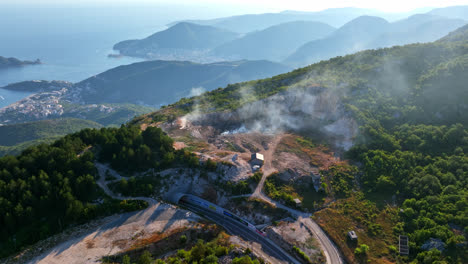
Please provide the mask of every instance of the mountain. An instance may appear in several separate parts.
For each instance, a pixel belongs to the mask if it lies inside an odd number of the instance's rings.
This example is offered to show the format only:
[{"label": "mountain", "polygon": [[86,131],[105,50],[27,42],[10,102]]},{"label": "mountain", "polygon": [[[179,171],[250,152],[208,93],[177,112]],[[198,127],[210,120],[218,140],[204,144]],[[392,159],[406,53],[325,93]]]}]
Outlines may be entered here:
[{"label": "mountain", "polygon": [[121,54],[129,56],[148,58],[177,57],[182,58],[180,59],[201,56],[204,52],[222,44],[230,41],[238,37],[238,34],[236,33],[210,26],[199,25],[185,22],[181,22],[163,31],[158,32],[144,39],[138,40],[128,40],[120,42],[114,45],[113,49],[120,51]]},{"label": "mountain", "polygon": [[45,142],[51,142],[64,135],[76,132],[85,128],[100,128],[103,126],[93,121],[70,118],[65,118],[63,119],[58,119],[44,120],[24,123],[0,126],[0,156],[7,155],[5,154],[12,155],[19,154],[22,150],[30,146]]},{"label": "mountain", "polygon": [[324,23],[309,21],[294,21],[273,26],[263,30],[250,33],[240,38],[224,44],[214,49],[212,53],[216,56],[237,59],[247,59],[251,60],[264,59],[276,61],[280,61],[307,42],[325,37],[336,29]]},{"label": "mountain", "polygon": [[0,69],[3,69],[15,67],[19,67],[27,65],[32,65],[41,64],[41,62],[38,58],[36,61],[22,61],[16,58],[8,58],[0,56]]},{"label": "mountain", "polygon": [[341,55],[345,55],[365,49],[367,47],[367,43],[383,32],[387,31],[391,25],[387,21],[378,17],[366,16],[362,16],[347,23],[327,37],[317,40],[309,42],[300,47],[297,51],[288,57],[284,62],[289,65],[299,66]]},{"label": "mountain", "polygon": [[250,14],[207,20],[189,20],[189,22],[204,25],[209,25],[225,29],[236,32],[245,33],[262,30],[272,26],[284,23],[296,21],[312,21],[325,23],[334,27],[341,27],[346,23],[360,16],[366,15],[382,17],[389,20],[394,20],[401,19],[415,13],[417,11],[413,11],[406,13],[386,13],[376,10],[348,7],[345,8],[333,8],[315,12],[285,11],[278,13]]},{"label": "mountain", "polygon": [[[167,198],[190,192],[227,208],[218,215],[223,223],[235,208],[243,223],[265,224],[263,235],[272,238],[305,236],[311,230],[324,232],[320,240],[307,239],[306,245],[296,240],[280,239],[286,251],[293,244],[293,256],[312,263],[307,250],[314,241],[314,252],[320,253],[313,262],[325,262],[328,249],[320,241],[333,241],[345,263],[464,263],[466,259],[468,220],[467,166],[468,160],[467,74],[468,58],[466,27],[435,43],[414,44],[361,52],[328,60],[266,79],[233,84],[180,101],[149,114],[141,116],[118,128],[88,129],[67,136],[53,143],[27,148],[21,155],[0,158],[0,224],[0,256],[12,255],[12,263],[26,255],[20,249],[41,253],[19,263],[80,258],[99,241],[102,246],[116,251],[100,250],[103,261],[152,263],[156,257],[158,262],[196,260],[214,263],[220,258],[230,261],[225,255],[250,255],[231,261],[250,264],[255,253],[226,243],[232,240],[226,233],[210,234],[218,226],[197,223],[200,218],[187,211],[174,212],[174,206],[158,204],[159,197]],[[27,246],[65,230],[69,240],[44,251],[44,242],[32,248]],[[92,227],[78,226],[76,233],[67,228],[105,216],[143,208],[149,205],[149,210],[115,216]],[[253,173],[249,161],[252,152],[264,152],[265,163],[260,171]],[[403,235],[408,237],[410,254],[401,258],[397,256],[399,239]],[[312,216],[282,224],[280,219],[313,211]],[[349,243],[347,232],[354,229],[361,244]],[[156,232],[141,232],[140,226],[161,226]],[[187,200],[196,200],[205,207],[220,208],[190,196]],[[246,196],[253,193],[255,198],[239,197],[239,193]],[[129,197],[145,201],[120,200]],[[245,239],[260,241],[252,229],[255,238]],[[317,249],[322,244],[324,255]],[[126,248],[116,249],[116,243]],[[207,245],[202,239],[213,241]]]},{"label": "mountain", "polygon": [[6,107],[0,109],[0,125],[7,125],[48,119],[69,118],[76,118],[90,120],[105,126],[119,126],[136,116],[153,111],[154,107],[149,107],[144,105],[160,106],[174,102],[183,97],[202,91],[215,89],[231,83],[268,77],[289,71],[291,68],[278,63],[266,61],[244,61],[203,64],[179,61],[146,61],[117,67],[75,84],[57,81],[47,82],[24,82],[7,86],[12,89],[19,90],[35,90],[36,94],[32,95]]},{"label": "mountain", "polygon": [[366,49],[371,49],[422,42],[431,42],[437,40],[451,31],[467,23],[466,21],[459,19],[451,19],[433,15],[423,14],[419,14],[391,23],[385,23],[382,19],[374,17],[360,17],[348,23],[326,38],[306,43],[284,61],[285,64],[296,66],[302,66],[322,60],[331,58],[337,56],[341,56]]},{"label": "mountain", "polygon": [[468,25],[464,25],[466,26],[461,27],[454,31],[449,33],[448,35],[444,37],[439,40],[441,42],[468,42]]},{"label": "mountain", "polygon": [[193,88],[201,88],[205,90],[212,90],[232,83],[268,77],[289,71],[289,67],[277,63],[266,61],[244,61],[203,64],[181,61],[146,61],[118,67],[92,77],[76,84],[75,89],[79,94],[80,100],[88,104],[101,102],[112,103],[123,103],[121,102],[158,106],[174,102],[180,98],[188,96]]},{"label": "mountain", "polygon": [[49,91],[57,90],[65,87],[66,88],[70,88],[73,84],[73,83],[62,81],[51,81],[39,80],[35,80],[33,81],[26,81],[10,84],[0,88],[2,89],[16,91],[38,92]]},{"label": "mountain", "polygon": [[388,47],[396,45],[401,45],[422,42],[432,42],[444,36],[449,32],[454,30],[466,24],[467,21],[460,19],[451,19],[438,16],[423,14],[415,15],[403,20],[392,23],[389,32],[383,34],[379,36],[373,41],[369,43],[367,48],[371,48]]},{"label": "mountain", "polygon": [[440,8],[434,9],[428,12],[428,14],[441,16],[450,18],[468,20],[468,6],[466,5],[464,6],[453,6],[442,8]]},{"label": "mountain", "polygon": [[[386,263],[396,253],[400,234],[408,237],[410,254],[405,258],[404,263],[463,263],[466,258],[467,238],[463,234],[468,228],[466,217],[468,209],[467,191],[468,137],[468,92],[467,88],[468,78],[468,25],[437,41],[365,51],[324,61],[267,79],[235,84],[180,101],[156,112],[136,118],[130,123],[139,127],[160,126],[177,142],[182,142],[189,148],[200,152],[204,158],[216,157],[221,150],[232,154],[223,159],[231,161],[232,155],[243,152],[273,151],[264,167],[275,164],[274,172],[265,179],[264,194],[286,206],[295,198],[301,201],[311,200],[309,208],[316,208],[323,198],[309,192],[312,187],[304,183],[310,176],[309,166],[303,176],[298,173],[303,164],[310,162],[315,166],[321,162],[317,158],[321,143],[332,147],[335,157],[343,156],[356,166],[343,162],[320,169],[322,187],[328,199],[335,199],[332,205],[325,205],[312,216],[337,244],[347,263]],[[347,242],[347,230],[356,230],[360,241],[366,241],[365,256],[358,254],[361,248]],[[253,147],[246,143],[251,138],[263,143]],[[280,142],[276,150],[270,142]],[[221,187],[216,186],[217,192],[222,193]],[[193,135],[194,139],[188,139],[186,135]]]}]

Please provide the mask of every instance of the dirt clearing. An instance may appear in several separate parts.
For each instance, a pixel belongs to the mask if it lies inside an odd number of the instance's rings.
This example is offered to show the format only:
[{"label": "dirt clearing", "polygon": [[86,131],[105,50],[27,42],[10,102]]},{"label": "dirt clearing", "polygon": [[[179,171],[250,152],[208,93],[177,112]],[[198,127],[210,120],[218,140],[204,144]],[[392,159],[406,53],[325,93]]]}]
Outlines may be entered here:
[{"label": "dirt clearing", "polygon": [[169,234],[181,228],[190,228],[197,224],[199,217],[187,211],[175,208],[174,206],[159,203],[150,207],[145,210],[137,212],[122,214],[116,217],[113,217],[110,221],[82,236],[65,242],[60,244],[43,254],[28,263],[58,264],[67,263],[67,264],[98,263],[100,259],[104,256],[116,254],[123,251],[129,250],[137,241],[149,238],[159,233]]}]

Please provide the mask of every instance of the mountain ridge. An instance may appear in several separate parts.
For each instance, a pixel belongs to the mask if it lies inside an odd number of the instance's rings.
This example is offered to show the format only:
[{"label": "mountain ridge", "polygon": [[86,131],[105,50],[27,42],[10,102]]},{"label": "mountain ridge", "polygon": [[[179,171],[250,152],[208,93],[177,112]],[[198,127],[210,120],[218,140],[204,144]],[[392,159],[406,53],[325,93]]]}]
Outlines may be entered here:
[{"label": "mountain ridge", "polygon": [[280,61],[299,47],[309,41],[321,38],[333,32],[336,29],[324,23],[311,21],[293,21],[272,26],[263,30],[252,32],[242,37],[223,44],[215,48],[212,52],[215,56],[224,57],[232,57],[242,59],[248,59],[252,60],[259,59],[264,59]]},{"label": "mountain ridge", "polygon": [[122,41],[114,45],[113,49],[118,51],[123,55],[147,58],[161,58],[174,56],[178,56],[182,59],[185,57],[193,59],[203,56],[207,50],[219,45],[237,38],[238,33],[236,33],[210,26],[201,25],[185,22],[180,22],[165,30],[161,31],[140,40],[130,40]]},{"label": "mountain ridge", "polygon": [[371,21],[369,16],[367,19],[358,18],[349,22],[325,38],[309,42],[305,44],[283,61],[283,63],[293,66],[303,66],[337,56],[341,56],[367,49],[381,48],[420,42],[431,42],[436,40],[447,34],[451,31],[467,23],[466,21],[459,19],[451,19],[438,16],[423,14],[418,14],[405,19],[390,23],[386,23],[374,16],[375,21]]}]

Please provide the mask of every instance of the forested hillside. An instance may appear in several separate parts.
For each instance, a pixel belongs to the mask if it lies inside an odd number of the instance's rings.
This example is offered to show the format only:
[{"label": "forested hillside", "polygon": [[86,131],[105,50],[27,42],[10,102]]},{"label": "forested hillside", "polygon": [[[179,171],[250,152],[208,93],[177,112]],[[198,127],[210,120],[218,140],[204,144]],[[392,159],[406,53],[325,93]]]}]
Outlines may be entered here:
[{"label": "forested hillside", "polygon": [[[393,239],[397,239],[398,235],[408,235],[410,240],[410,256],[401,258],[393,254],[392,248],[378,250],[388,258],[399,259],[404,262],[425,263],[461,263],[468,258],[466,240],[468,229],[468,155],[468,117],[465,113],[468,109],[468,46],[465,26],[440,41],[426,44],[417,44],[362,52],[344,57],[338,57],[268,79],[232,85],[189,99],[182,100],[155,113],[135,119],[135,123],[171,120],[176,116],[187,114],[195,107],[199,112],[229,111],[263,98],[292,89],[300,89],[312,86],[322,86],[339,95],[340,103],[357,122],[360,126],[354,147],[345,154],[358,166],[360,176],[357,182],[349,179],[349,173],[334,174],[332,181],[334,190],[349,190],[341,193],[342,198],[362,197],[367,203],[375,204],[382,210],[391,203],[401,210],[396,219],[397,223],[393,229]],[[379,239],[379,225],[373,222],[369,235]],[[373,216],[365,219],[355,219],[357,225],[369,226]],[[362,209],[348,204],[347,215]],[[439,241],[442,247],[432,248],[430,241]],[[366,262],[366,258],[359,252],[355,259]],[[372,251],[374,245],[369,245]]]},{"label": "forested hillside", "polygon": [[103,126],[92,121],[70,118],[63,119],[59,119],[45,120],[25,123],[0,126],[0,156],[8,154],[13,155],[19,153],[28,146],[34,145],[43,142],[51,142],[55,140],[59,137],[71,133],[73,133],[85,128],[100,128]]},{"label": "forested hillside", "polygon": [[113,168],[125,171],[139,171],[151,168],[158,170],[175,166],[198,166],[198,159],[188,152],[184,151],[175,151],[172,146],[173,141],[158,128],[151,127],[142,132],[138,127],[130,126],[123,126],[119,128],[86,129],[74,134],[69,135],[49,145],[44,144],[28,148],[18,156],[6,156],[0,159],[0,256],[5,256],[22,248],[27,245],[49,236],[54,233],[64,230],[67,226],[88,221],[97,217],[121,211],[141,209],[142,202],[130,202],[122,203],[106,196],[96,184],[97,174],[94,164],[96,160],[103,162],[110,163]]},{"label": "forested hillside", "polygon": [[183,97],[190,95],[192,89],[211,90],[232,83],[263,78],[289,71],[291,68],[278,63],[266,61],[239,61],[202,64],[185,61],[148,61],[117,67],[75,84],[76,88],[81,90],[79,95],[84,102],[91,103],[104,102],[109,103],[126,103],[145,104],[159,107],[161,105],[176,101]]},{"label": "forested hillside", "polygon": [[[395,241],[399,235],[409,235],[410,256],[395,255],[396,247],[380,248],[376,243],[353,248],[355,261],[366,263],[371,253],[373,259],[419,263],[463,263],[467,257],[466,234],[468,230],[468,166],[468,119],[466,115],[468,97],[466,88],[467,78],[468,44],[465,40],[466,27],[437,42],[366,51],[343,57],[339,57],[267,79],[236,84],[192,98],[184,99],[157,112],[139,117],[127,126],[97,130],[87,129],[65,137],[50,145],[42,145],[29,148],[17,157],[8,156],[0,159],[0,205],[1,247],[3,255],[16,251],[22,246],[41,239],[70,225],[123,209],[139,208],[139,204],[123,207],[105,197],[96,186],[96,171],[93,161],[109,162],[113,168],[122,171],[142,171],[152,168],[159,170],[174,167],[199,167],[198,158],[188,151],[173,149],[173,140],[159,129],[151,126],[142,132],[136,124],[168,121],[197,109],[197,114],[232,110],[275,94],[291,90],[299,91],[309,87],[324,87],[320,90],[337,94],[337,107],[342,107],[359,125],[359,134],[354,140],[354,147],[345,153],[357,169],[341,170],[335,167],[321,173],[330,178],[331,189],[338,199],[335,205],[320,212],[321,218],[336,212],[338,217],[349,219],[375,241],[390,239]],[[376,220],[377,216],[392,211],[391,237],[383,237],[383,228]],[[342,234],[344,230],[325,224],[324,229],[331,234]],[[363,205],[373,209],[356,218],[354,212],[361,212]]]}]

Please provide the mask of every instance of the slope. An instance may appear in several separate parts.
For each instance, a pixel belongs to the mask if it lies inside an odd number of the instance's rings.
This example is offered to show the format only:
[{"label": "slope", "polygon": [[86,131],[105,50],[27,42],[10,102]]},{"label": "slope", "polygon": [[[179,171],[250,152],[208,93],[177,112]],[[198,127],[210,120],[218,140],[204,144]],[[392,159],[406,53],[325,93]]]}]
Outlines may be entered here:
[{"label": "slope", "polygon": [[120,51],[121,54],[129,56],[142,57],[153,57],[158,55],[172,55],[178,53],[186,53],[187,56],[195,52],[200,52],[211,49],[219,45],[232,40],[236,38],[239,34],[210,26],[199,25],[185,22],[181,22],[163,31],[154,34],[144,39],[138,40],[128,40],[120,42],[114,45],[114,49]]},{"label": "slope", "polygon": [[89,103],[103,102],[112,103],[124,102],[131,103],[143,103],[149,105],[158,106],[175,101],[190,94],[192,88],[201,88],[209,90],[224,86],[230,83],[263,78],[289,71],[289,68],[280,64],[266,61],[244,61],[203,64],[179,61],[149,61],[118,67],[110,70],[76,84],[76,89],[80,89],[80,96],[84,102]]},{"label": "slope", "polygon": [[460,19],[452,19],[430,15],[422,14],[420,15],[416,15],[400,21],[392,23],[389,32],[384,33],[368,44],[368,48],[390,47],[396,45],[401,45],[413,43],[421,43],[434,41],[444,36],[448,33],[466,24],[467,21]]},{"label": "slope", "polygon": [[324,23],[309,21],[294,21],[273,26],[260,31],[250,33],[243,37],[224,44],[214,49],[213,54],[220,57],[255,60],[258,59],[264,59],[276,61],[280,61],[299,47],[307,42],[324,37],[332,32],[334,28]]},{"label": "slope", "polygon": [[275,25],[296,21],[313,21],[325,23],[335,27],[341,27],[346,23],[360,16],[366,15],[375,16],[379,16],[389,20],[394,20],[401,19],[415,13],[417,11],[413,11],[406,13],[385,13],[377,10],[349,7],[343,8],[332,8],[314,12],[305,12],[289,10],[277,13],[250,14],[207,20],[189,20],[188,22],[204,25],[209,25],[241,33],[247,33],[262,30]]},{"label": "slope", "polygon": [[438,8],[430,11],[428,14],[436,15],[451,18],[459,19],[468,20],[468,6],[464,5],[465,6],[454,6],[442,8]]},{"label": "slope", "polygon": [[349,22],[329,36],[323,39],[317,40],[307,43],[302,46],[294,53],[288,57],[284,62],[290,65],[302,66],[308,63],[330,58],[340,55],[344,55],[365,49],[367,43],[377,35],[388,30],[389,23],[382,18],[366,16],[362,16]]},{"label": "slope", "polygon": [[[465,26],[437,42],[402,46],[362,52],[321,62],[284,74],[267,79],[231,85],[196,97],[182,100],[159,111],[135,119],[132,123],[142,125],[157,124],[175,135],[182,134],[186,130],[206,131],[196,143],[206,149],[203,140],[220,145],[232,136],[240,142],[256,135],[268,135],[272,137],[285,131],[311,137],[313,142],[325,142],[339,153],[340,146],[335,144],[333,135],[342,131],[352,132],[345,120],[353,120],[360,128],[351,138],[352,146],[345,154],[357,167],[341,164],[320,170],[323,192],[337,200],[316,214],[316,219],[338,245],[349,263],[387,263],[432,262],[462,263],[466,257],[466,239],[468,203],[467,199],[468,129],[468,117],[464,114],[468,109],[468,94],[466,89],[468,60],[468,46]],[[269,191],[287,203],[287,198],[301,193],[304,179],[287,178],[268,185]],[[410,255],[402,258],[398,254],[398,235],[408,235],[410,242]],[[355,229],[359,238],[358,244],[346,243],[346,232]],[[299,161],[284,171],[278,171],[279,178],[285,177],[297,168]],[[293,149],[289,151],[295,153],[301,149]]]},{"label": "slope", "polygon": [[306,43],[284,61],[287,65],[302,66],[322,60],[344,55],[366,49],[372,49],[421,42],[429,42],[434,41],[466,23],[466,21],[459,19],[451,19],[433,15],[420,14],[395,22],[387,24],[375,17],[360,17],[348,23],[326,38]]},{"label": "slope", "polygon": [[25,123],[0,126],[0,155],[11,154],[9,155],[17,154],[24,149],[29,146],[43,142],[50,142],[61,136],[75,132],[85,128],[101,128],[102,125],[92,121],[70,118],[63,119],[59,119],[45,120]]},{"label": "slope", "polygon": [[438,41],[441,42],[464,42],[468,41],[468,25],[461,27],[451,32],[446,36],[445,36]]}]

